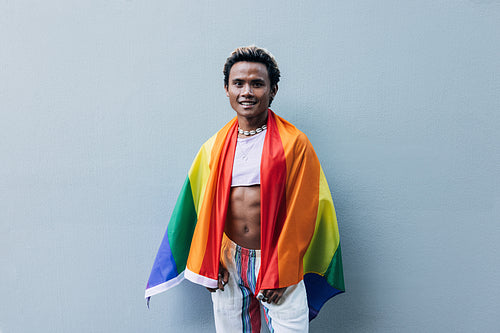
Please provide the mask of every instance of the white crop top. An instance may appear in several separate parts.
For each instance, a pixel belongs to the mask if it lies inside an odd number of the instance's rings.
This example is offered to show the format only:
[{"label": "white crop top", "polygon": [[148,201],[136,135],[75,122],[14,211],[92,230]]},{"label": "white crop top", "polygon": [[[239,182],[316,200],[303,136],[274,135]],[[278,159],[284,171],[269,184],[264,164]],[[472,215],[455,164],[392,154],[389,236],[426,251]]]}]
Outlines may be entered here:
[{"label": "white crop top", "polygon": [[235,151],[232,174],[232,180],[231,187],[242,186],[247,186],[260,184],[260,171],[261,159],[264,141],[267,130],[263,130],[262,132],[247,138],[237,138],[237,143]]}]

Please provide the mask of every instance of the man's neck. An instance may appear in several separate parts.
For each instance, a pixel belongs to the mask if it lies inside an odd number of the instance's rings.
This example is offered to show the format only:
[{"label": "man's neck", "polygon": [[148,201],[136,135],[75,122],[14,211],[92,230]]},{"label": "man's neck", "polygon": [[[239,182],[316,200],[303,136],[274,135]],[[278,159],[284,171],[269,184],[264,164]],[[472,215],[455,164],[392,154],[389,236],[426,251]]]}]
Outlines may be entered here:
[{"label": "man's neck", "polygon": [[247,118],[239,116],[238,117],[238,127],[245,131],[255,130],[255,129],[264,125],[267,123],[268,112],[264,112],[266,113],[261,116],[263,117]]}]

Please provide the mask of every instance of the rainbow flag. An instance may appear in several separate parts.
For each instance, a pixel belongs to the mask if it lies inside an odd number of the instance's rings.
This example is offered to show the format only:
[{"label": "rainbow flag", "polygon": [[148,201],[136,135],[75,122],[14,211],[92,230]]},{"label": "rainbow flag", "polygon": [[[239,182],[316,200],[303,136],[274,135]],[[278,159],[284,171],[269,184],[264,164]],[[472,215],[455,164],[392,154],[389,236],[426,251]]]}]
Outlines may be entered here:
[{"label": "rainbow flag", "polygon": [[[325,302],[332,297],[345,291],[339,234],[333,202],[325,176],[312,146],[306,136],[291,124],[269,110],[268,122],[261,163],[261,266],[256,285],[256,290],[286,287],[304,280],[306,288],[311,320],[315,317]],[[220,250],[228,204],[231,182],[231,177],[237,134],[237,121],[235,117],[202,146],[191,167],[178,199],[154,263],[145,294],[147,299],[176,285],[186,278],[201,285],[212,288],[217,286]]]}]

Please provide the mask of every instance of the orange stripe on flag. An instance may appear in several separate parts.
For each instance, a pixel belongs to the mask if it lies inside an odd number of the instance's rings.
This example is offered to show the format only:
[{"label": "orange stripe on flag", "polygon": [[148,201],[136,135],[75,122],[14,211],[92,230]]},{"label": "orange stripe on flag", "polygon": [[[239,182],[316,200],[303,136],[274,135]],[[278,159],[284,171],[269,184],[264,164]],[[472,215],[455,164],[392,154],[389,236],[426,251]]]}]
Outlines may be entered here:
[{"label": "orange stripe on flag", "polygon": [[[302,258],[307,249],[314,230],[317,214],[319,193],[320,165],[313,149],[306,136],[294,126],[276,115],[279,133],[283,144],[287,167],[286,205],[287,209],[287,217],[284,223],[278,245],[280,285],[284,286],[297,283],[303,278],[303,265]],[[290,263],[300,263],[299,265]]]}]

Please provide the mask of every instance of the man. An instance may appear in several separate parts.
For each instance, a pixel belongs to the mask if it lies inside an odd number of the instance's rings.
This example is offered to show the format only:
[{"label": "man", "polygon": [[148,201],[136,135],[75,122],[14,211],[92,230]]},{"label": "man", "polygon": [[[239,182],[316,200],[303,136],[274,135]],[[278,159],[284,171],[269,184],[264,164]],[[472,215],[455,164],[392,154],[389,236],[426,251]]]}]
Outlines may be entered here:
[{"label": "man", "polygon": [[338,231],[333,204],[325,177],[314,151],[306,136],[292,125],[272,112],[269,107],[277,92],[280,73],[274,57],[264,49],[251,46],[236,49],[227,60],[224,69],[224,89],[237,116],[203,145],[194,161],[180,195],[151,273],[146,292],[147,298],[179,283],[184,277],[209,289],[212,293],[216,328],[218,332],[260,332],[260,310],[262,306],[270,332],[307,332],[309,320],[315,317],[326,300],[344,291],[343,275]]}]

